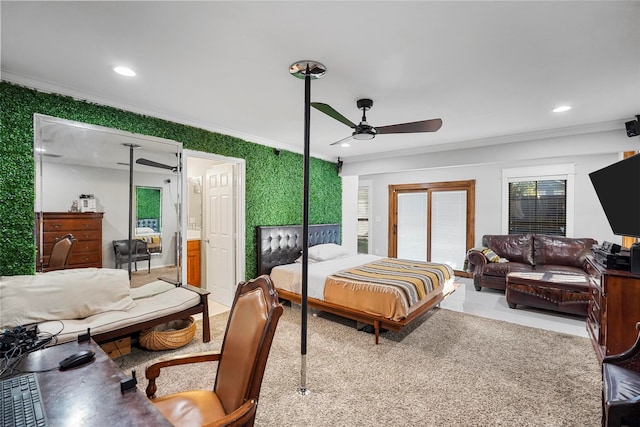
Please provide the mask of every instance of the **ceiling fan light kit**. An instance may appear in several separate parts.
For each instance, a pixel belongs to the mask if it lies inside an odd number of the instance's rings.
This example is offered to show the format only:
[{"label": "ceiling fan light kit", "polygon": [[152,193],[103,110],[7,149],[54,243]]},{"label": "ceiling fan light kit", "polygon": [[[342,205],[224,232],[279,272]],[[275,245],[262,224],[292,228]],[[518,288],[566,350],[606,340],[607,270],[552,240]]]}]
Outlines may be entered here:
[{"label": "ceiling fan light kit", "polygon": [[369,140],[374,139],[376,135],[380,134],[432,132],[438,131],[442,125],[442,119],[433,119],[385,126],[377,127],[372,126],[367,122],[366,113],[373,105],[373,100],[366,98],[357,100],[357,107],[363,111],[361,122],[356,125],[344,116],[327,104],[315,102],[310,104],[311,106],[338,121],[348,126],[354,130],[350,136],[330,144],[345,147],[349,146],[345,141],[352,138],[356,140]]}]

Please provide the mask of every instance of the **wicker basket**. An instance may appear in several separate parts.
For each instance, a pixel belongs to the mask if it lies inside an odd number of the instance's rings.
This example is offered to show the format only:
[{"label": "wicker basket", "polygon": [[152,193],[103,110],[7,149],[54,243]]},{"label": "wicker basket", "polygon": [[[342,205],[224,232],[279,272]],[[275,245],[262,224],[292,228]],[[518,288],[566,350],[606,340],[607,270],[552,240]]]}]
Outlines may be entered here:
[{"label": "wicker basket", "polygon": [[192,316],[187,319],[176,320],[141,331],[139,339],[139,344],[143,347],[150,350],[166,350],[178,348],[187,344],[194,338],[197,326]]}]

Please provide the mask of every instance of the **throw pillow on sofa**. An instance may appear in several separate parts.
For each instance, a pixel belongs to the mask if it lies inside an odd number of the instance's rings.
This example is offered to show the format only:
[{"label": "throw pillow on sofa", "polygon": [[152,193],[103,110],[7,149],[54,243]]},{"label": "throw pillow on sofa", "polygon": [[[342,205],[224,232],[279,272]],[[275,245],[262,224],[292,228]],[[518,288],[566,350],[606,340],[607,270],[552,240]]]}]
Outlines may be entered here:
[{"label": "throw pillow on sofa", "polygon": [[504,258],[502,258],[498,255],[491,249],[487,247],[480,247],[478,248],[474,248],[470,250],[472,251],[476,251],[480,252],[484,255],[488,262],[495,263],[501,263],[508,262],[508,259]]}]

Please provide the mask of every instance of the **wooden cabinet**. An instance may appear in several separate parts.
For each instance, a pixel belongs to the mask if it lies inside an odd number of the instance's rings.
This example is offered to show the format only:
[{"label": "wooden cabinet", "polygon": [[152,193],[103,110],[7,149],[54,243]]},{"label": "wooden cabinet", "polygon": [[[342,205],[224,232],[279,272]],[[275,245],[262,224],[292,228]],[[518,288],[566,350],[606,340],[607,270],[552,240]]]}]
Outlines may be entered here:
[{"label": "wooden cabinet", "polygon": [[604,356],[617,354],[627,350],[632,346],[638,335],[635,325],[640,319],[640,274],[633,274],[627,271],[609,270],[602,266],[591,257],[587,257],[587,270],[590,275],[590,298],[587,322],[587,328],[598,358],[601,362]]},{"label": "wooden cabinet", "polygon": [[[38,251],[36,262],[36,270],[41,272],[41,262],[47,265],[53,245],[57,239],[69,233],[73,235],[76,240],[70,255],[67,268],[102,267],[102,212],[92,213],[75,213],[37,212],[35,228]],[[40,235],[42,229],[42,240]]]},{"label": "wooden cabinet", "polygon": [[201,240],[187,240],[187,283],[194,286],[201,287]]}]

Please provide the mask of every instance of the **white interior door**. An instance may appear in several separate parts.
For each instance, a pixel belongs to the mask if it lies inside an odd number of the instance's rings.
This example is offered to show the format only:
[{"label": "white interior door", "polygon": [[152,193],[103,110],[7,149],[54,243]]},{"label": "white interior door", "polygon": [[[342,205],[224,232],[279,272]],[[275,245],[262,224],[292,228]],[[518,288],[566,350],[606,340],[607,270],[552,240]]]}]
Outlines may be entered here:
[{"label": "white interior door", "polygon": [[230,163],[213,166],[205,171],[205,204],[204,208],[205,240],[206,287],[211,293],[210,298],[219,303],[230,307],[233,300],[235,288],[235,237],[234,188],[235,184],[234,165]]}]

